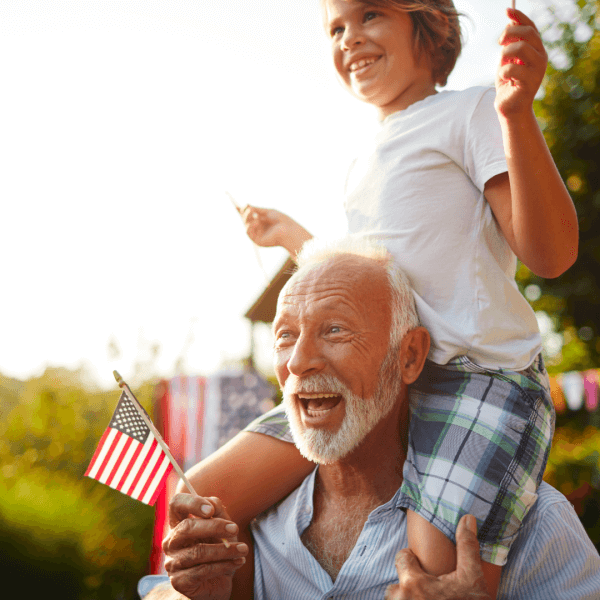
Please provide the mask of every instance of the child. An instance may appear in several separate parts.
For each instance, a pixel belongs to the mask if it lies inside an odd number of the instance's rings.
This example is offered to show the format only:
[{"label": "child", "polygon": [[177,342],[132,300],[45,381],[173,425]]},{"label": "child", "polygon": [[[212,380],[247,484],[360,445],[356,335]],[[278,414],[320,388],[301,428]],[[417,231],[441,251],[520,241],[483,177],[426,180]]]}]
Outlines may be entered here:
[{"label": "child", "polygon": [[[382,241],[409,277],[422,323],[431,333],[432,347],[425,370],[411,391],[410,443],[402,487],[407,515],[409,543],[425,570],[436,575],[455,569],[454,533],[460,517],[468,512],[477,516],[484,571],[491,596],[495,597],[508,550],[536,494],[545,466],[555,423],[542,356],[536,317],[514,283],[517,257],[536,274],[556,278],[574,262],[577,252],[577,221],[574,207],[557,171],[534,116],[532,103],[546,70],[547,56],[534,23],[519,10],[506,10],[511,22],[500,38],[502,57],[496,79],[496,92],[483,88],[437,93],[435,85],[444,85],[461,49],[458,15],[451,0],[322,0],[322,4],[336,71],[343,85],[356,97],[375,106],[382,124],[373,142],[353,163],[346,182],[346,208],[350,233]],[[240,526],[294,489],[313,467],[291,446],[286,421],[276,409],[192,471],[191,477],[200,494],[219,496]],[[310,234],[290,218],[274,210],[246,207],[242,212],[249,236],[261,246],[282,245],[294,257]]]}]

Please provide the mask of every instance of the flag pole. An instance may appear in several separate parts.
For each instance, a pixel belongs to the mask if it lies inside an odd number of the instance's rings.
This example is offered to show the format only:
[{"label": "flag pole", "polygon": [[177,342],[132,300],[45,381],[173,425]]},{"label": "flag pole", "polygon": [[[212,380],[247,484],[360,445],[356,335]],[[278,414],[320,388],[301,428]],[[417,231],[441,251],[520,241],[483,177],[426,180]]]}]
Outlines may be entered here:
[{"label": "flag pole", "polygon": [[115,370],[113,374],[119,386],[127,395],[134,404],[145,423],[154,435],[158,443],[166,454],[177,474],[182,480],[192,495],[199,496],[192,486],[179,465],[172,455],[168,447],[162,437],[149,418],[146,412],[141,405],[119,373]]},{"label": "flag pole", "polygon": [[[126,394],[136,407],[137,411],[151,431],[154,435],[156,440],[163,450],[170,461],[173,467],[192,495],[200,497],[187,478],[179,465],[172,455],[168,447],[164,441],[161,435],[155,427],[145,410],[131,391],[129,387],[116,370],[114,370],[113,374],[119,386]],[[227,549],[232,545],[226,538],[221,539]]]}]

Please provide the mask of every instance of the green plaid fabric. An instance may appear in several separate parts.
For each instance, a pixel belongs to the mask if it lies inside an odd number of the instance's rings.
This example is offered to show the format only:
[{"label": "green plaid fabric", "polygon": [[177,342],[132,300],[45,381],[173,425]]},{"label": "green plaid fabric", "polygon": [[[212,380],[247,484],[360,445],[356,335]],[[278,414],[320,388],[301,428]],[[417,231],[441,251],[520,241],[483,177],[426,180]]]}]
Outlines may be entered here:
[{"label": "green plaid fabric", "polygon": [[292,443],[293,441],[287,418],[282,403],[269,411],[260,417],[251,422],[243,431],[255,432],[264,434]]},{"label": "green plaid fabric", "polygon": [[[423,516],[454,541],[457,523],[464,514],[473,514],[477,519],[482,559],[502,566],[523,519],[535,501],[546,464],[554,430],[554,410],[549,390],[549,380],[540,354],[528,370],[517,372],[506,369],[487,370],[462,356],[443,366],[428,361],[421,375],[411,390],[411,416],[408,457],[405,463],[400,505]],[[287,441],[292,441],[288,423],[282,406],[278,406],[250,424],[245,430],[262,433]]]},{"label": "green plaid fabric", "polygon": [[463,356],[443,366],[428,362],[411,391],[411,416],[408,457],[405,463],[401,505],[421,515],[455,541],[455,531],[459,520],[465,513],[473,514],[477,519],[482,559],[493,564],[503,565],[523,519],[537,498],[537,489],[542,480],[554,430],[554,407],[550,396],[548,377],[540,354],[528,370],[517,372],[504,369],[491,370],[482,368]]}]

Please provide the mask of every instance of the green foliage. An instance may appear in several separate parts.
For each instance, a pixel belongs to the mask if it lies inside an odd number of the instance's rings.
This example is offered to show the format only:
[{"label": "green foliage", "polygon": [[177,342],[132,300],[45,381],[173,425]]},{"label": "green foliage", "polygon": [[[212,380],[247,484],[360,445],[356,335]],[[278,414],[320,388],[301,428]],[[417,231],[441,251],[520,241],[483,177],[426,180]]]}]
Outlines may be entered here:
[{"label": "green foliage", "polygon": [[558,331],[564,331],[569,338],[563,351],[562,361],[555,365],[556,370],[582,369],[597,366],[600,357],[600,0],[576,2],[577,15],[568,22],[561,22],[555,10],[549,9],[554,16],[552,25],[544,32],[546,46],[557,64],[565,64],[563,69],[550,63],[543,84],[543,97],[535,102],[535,111],[556,164],[571,194],[577,210],[580,230],[579,260],[564,274],[555,280],[547,280],[534,276],[524,267],[520,269],[518,279],[522,288],[535,283],[541,290],[542,296],[532,303],[535,310],[544,311],[557,318]]},{"label": "green foliage", "polygon": [[547,467],[544,476],[545,480],[564,494],[574,503],[581,520],[593,543],[600,549],[600,521],[597,516],[600,509],[600,431],[595,427],[589,426],[582,430],[576,427],[564,426],[556,429]]},{"label": "green foliage", "polygon": [[[52,596],[82,600],[126,598],[133,600],[138,579],[146,573],[153,525],[153,509],[84,476],[85,470],[117,404],[119,391],[104,393],[86,389],[79,373],[56,368],[24,383],[0,377],[0,544],[6,581],[18,572],[27,578],[27,597]],[[152,384],[147,384],[135,393],[148,411],[150,407]]]}]

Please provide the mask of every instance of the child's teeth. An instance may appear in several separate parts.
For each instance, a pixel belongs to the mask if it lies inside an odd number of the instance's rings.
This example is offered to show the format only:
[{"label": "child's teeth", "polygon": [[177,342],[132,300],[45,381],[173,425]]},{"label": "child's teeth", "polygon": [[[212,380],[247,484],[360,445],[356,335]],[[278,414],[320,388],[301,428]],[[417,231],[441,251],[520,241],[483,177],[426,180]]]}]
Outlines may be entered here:
[{"label": "child's teeth", "polygon": [[352,70],[357,70],[364,67],[365,66],[371,64],[375,62],[374,58],[370,59],[362,59],[358,61],[352,65]]}]

